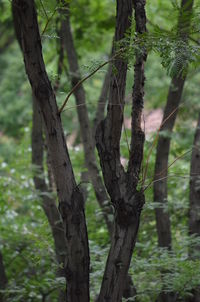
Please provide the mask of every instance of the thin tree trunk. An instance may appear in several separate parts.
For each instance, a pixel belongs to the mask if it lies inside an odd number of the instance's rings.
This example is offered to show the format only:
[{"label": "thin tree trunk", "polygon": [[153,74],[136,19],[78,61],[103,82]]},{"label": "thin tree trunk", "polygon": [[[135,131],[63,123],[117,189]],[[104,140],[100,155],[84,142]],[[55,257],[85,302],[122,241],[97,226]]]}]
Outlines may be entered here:
[{"label": "thin tree trunk", "polygon": [[[80,126],[81,135],[83,143],[85,160],[86,166],[89,172],[89,176],[91,180],[95,193],[98,202],[102,210],[103,216],[111,236],[112,230],[112,222],[111,218],[113,214],[112,208],[109,204],[109,198],[106,191],[98,169],[95,154],[95,146],[89,119],[88,115],[88,111],[86,103],[85,91],[83,85],[79,85],[79,86],[74,92],[77,108],[78,117]],[[69,15],[69,7],[67,4],[62,11],[62,15],[64,15],[65,19],[63,19],[61,27],[62,40],[64,41],[69,64],[69,68],[71,76],[71,83],[73,87],[79,82],[81,78],[76,51],[74,46],[73,39],[71,31]],[[103,93],[106,94],[106,92]]]},{"label": "thin tree trunk", "polygon": [[[190,176],[190,198],[189,221],[189,234],[191,235],[195,235],[199,237],[200,237],[200,191],[199,187],[200,177],[200,114],[199,114],[197,126],[194,139],[192,155],[191,159]],[[196,245],[196,246],[190,249],[189,253],[191,258],[195,259],[196,258],[200,259],[199,258],[200,252],[200,245]],[[188,301],[193,302],[200,302],[200,285],[199,288],[194,290],[193,293],[193,297]]]},{"label": "thin tree trunk", "polygon": [[54,92],[56,93],[58,90],[60,86],[60,80],[63,68],[64,62],[64,44],[61,33],[62,32],[58,31],[58,36],[60,36],[59,47],[59,56],[58,61],[57,74],[57,78],[54,85]]},{"label": "thin tree trunk", "polygon": [[170,86],[167,101],[167,103],[164,111],[163,122],[173,111],[174,113],[164,124],[161,128],[161,131],[168,131],[169,136],[162,136],[162,132],[159,137],[158,142],[156,154],[156,159],[154,177],[154,201],[161,204],[155,209],[156,217],[156,222],[158,237],[158,243],[160,247],[166,247],[171,251],[171,234],[170,219],[168,211],[166,210],[167,204],[167,185],[168,165],[169,153],[171,140],[170,135],[173,129],[175,122],[178,110],[176,110],[180,103],[185,80],[181,74],[180,78],[173,78]]},{"label": "thin tree trunk", "polygon": [[1,291],[5,290],[8,282],[6,274],[4,265],[3,261],[3,257],[1,251],[0,254],[0,302],[4,302],[6,301],[4,295]]},{"label": "thin tree trunk", "polygon": [[110,81],[112,70],[112,64],[110,63],[107,70],[104,80],[100,96],[98,102],[96,113],[93,125],[93,134],[95,138],[95,135],[98,124],[104,119],[104,114],[106,106],[108,95],[109,93]]},{"label": "thin tree trunk", "polygon": [[[194,139],[192,155],[191,159],[190,176],[190,200],[189,221],[189,234],[191,235],[195,235],[200,236],[200,190],[199,186],[200,178],[200,114],[199,114],[197,126]],[[190,252],[191,256],[196,254],[197,257],[199,257],[200,249],[200,245],[197,245],[195,250],[191,251]]]},{"label": "thin tree trunk", "polygon": [[63,220],[67,245],[67,255],[65,259],[65,270],[67,282],[67,298],[69,302],[89,302],[89,253],[87,231],[85,220],[84,207],[84,202],[83,197],[76,183],[64,136],[60,117],[54,93],[47,75],[42,55],[41,41],[38,26],[34,0],[13,0],[12,4],[14,23],[17,35],[23,52],[26,71],[35,96],[43,118],[45,128],[47,143],[52,162],[52,167],[56,184],[59,203],[59,207]]},{"label": "thin tree trunk", "polygon": [[[161,204],[155,209],[156,219],[156,225],[158,236],[158,244],[160,247],[164,247],[171,251],[172,246],[170,217],[168,212],[166,208],[168,195],[167,190],[167,186],[168,164],[170,147],[171,139],[171,134],[173,130],[177,115],[178,111],[178,107],[180,104],[186,76],[181,69],[184,65],[184,62],[180,69],[178,75],[172,78],[168,93],[167,101],[164,112],[162,123],[161,132],[159,137],[157,146],[155,167],[154,176],[154,184],[153,189],[154,197],[154,201]],[[190,29],[190,21],[192,13],[193,0],[182,0],[181,5],[179,18],[178,23],[178,29],[177,36],[187,45],[188,41],[188,37]],[[158,298],[158,301],[163,302],[174,302],[176,299],[176,294],[172,293],[167,293],[161,292]],[[167,136],[162,136],[162,131],[167,131]],[[176,59],[179,60],[178,56]]]},{"label": "thin tree trunk", "polygon": [[[121,301],[125,280],[129,267],[138,231],[140,215],[144,202],[144,197],[143,192],[137,190],[137,186],[139,179],[139,175],[143,152],[144,134],[141,129],[140,120],[141,122],[141,108],[143,107],[144,63],[147,55],[142,55],[136,58],[133,97],[133,111],[132,118],[135,118],[136,110],[138,115],[137,120],[133,122],[138,131],[132,132],[132,137],[131,152],[127,174],[120,162],[120,140],[123,120],[124,102],[124,98],[126,82],[127,64],[122,58],[117,58],[114,63],[116,74],[112,73],[110,86],[109,101],[106,118],[101,122],[97,128],[96,137],[96,142],[106,187],[115,208],[115,219],[114,232],[108,257],[98,301],[100,302],[107,301],[117,302]],[[115,43],[123,38],[126,32],[131,25],[132,9],[132,1],[117,0],[117,18],[115,36]],[[134,1],[136,25],[136,29],[140,34],[146,31],[145,1]],[[139,155],[134,145],[134,141],[138,141],[138,145]],[[129,182],[133,175],[134,183]],[[137,102],[137,109],[134,109]]]},{"label": "thin tree trunk", "polygon": [[[167,207],[167,184],[168,166],[168,162],[170,146],[171,139],[170,135],[172,133],[178,111],[178,107],[180,103],[182,95],[184,85],[185,81],[185,76],[182,72],[177,76],[173,77],[170,86],[168,94],[167,101],[164,112],[163,121],[164,121],[172,114],[169,119],[165,122],[161,128],[161,132],[163,131],[167,131],[168,137],[160,135],[158,141],[156,156],[155,170],[154,175],[154,201],[160,203],[161,207],[156,208],[156,220],[158,236],[158,243],[160,247],[167,247],[170,251],[171,247],[171,237],[170,220],[169,213],[163,207]],[[186,43],[188,43],[188,38],[190,26],[190,19],[192,11],[193,1],[191,0],[182,0],[181,5],[181,9],[178,24],[178,36]]]},{"label": "thin tree trunk", "polygon": [[50,197],[50,192],[45,181],[44,176],[43,162],[44,144],[42,121],[41,113],[40,115],[38,104],[37,104],[33,96],[33,111],[32,134],[32,163],[37,170],[34,176],[34,182],[36,190],[38,190],[42,200],[42,206],[49,222],[50,228],[51,226],[55,246],[55,250],[58,262],[61,268],[63,266],[67,251],[66,243],[63,224],[62,219],[58,210],[54,199]]}]

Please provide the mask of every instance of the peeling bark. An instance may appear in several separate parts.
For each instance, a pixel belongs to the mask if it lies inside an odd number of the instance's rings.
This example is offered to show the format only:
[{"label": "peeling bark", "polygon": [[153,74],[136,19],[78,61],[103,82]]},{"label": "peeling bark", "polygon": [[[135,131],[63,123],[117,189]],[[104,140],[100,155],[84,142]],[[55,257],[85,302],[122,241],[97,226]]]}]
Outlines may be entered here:
[{"label": "peeling bark", "polygon": [[12,0],[13,17],[15,28],[23,53],[26,71],[34,94],[42,115],[46,134],[47,144],[52,161],[52,167],[57,188],[57,192],[59,201],[59,209],[63,220],[66,240],[67,244],[67,255],[65,259],[65,271],[67,282],[67,298],[69,302],[89,302],[89,255],[87,231],[85,220],[84,207],[84,202],[83,197],[75,181],[74,175],[67,148],[65,141],[63,130],[54,93],[46,72],[42,54],[41,40],[39,32],[35,7],[33,0]]},{"label": "peeling bark", "polygon": [[[132,118],[134,118],[136,113],[138,117],[137,121],[131,121],[137,128],[142,137],[140,141],[140,150],[142,154],[138,155],[133,141],[132,145],[129,163],[129,168],[126,173],[120,161],[120,142],[123,119],[124,103],[124,98],[126,82],[127,64],[122,58],[117,58],[114,63],[116,73],[112,73],[110,85],[109,100],[106,118],[101,122],[97,128],[96,137],[96,144],[98,151],[103,174],[106,187],[115,208],[115,217],[114,232],[103,278],[100,294],[98,300],[99,302],[108,301],[116,302],[121,301],[125,280],[129,267],[138,231],[141,211],[145,200],[143,192],[137,190],[137,186],[139,179],[139,175],[143,151],[144,136],[140,127],[139,122],[141,118],[141,110],[137,110],[143,107],[143,98],[144,70],[135,66],[135,82],[133,94],[133,111]],[[126,32],[131,25],[132,9],[132,1],[121,1],[117,0],[117,16],[115,36],[115,42],[123,39]],[[142,34],[146,29],[145,1],[133,1],[135,10],[136,28],[139,34],[140,25],[142,29]],[[141,66],[143,66],[144,57],[136,57],[136,62],[141,61]],[[137,99],[138,105],[135,109],[135,96],[138,90],[139,96]],[[133,167],[133,158],[138,157],[137,166]],[[130,175],[133,176],[134,182],[130,181]],[[132,134],[134,141],[135,132]]]}]

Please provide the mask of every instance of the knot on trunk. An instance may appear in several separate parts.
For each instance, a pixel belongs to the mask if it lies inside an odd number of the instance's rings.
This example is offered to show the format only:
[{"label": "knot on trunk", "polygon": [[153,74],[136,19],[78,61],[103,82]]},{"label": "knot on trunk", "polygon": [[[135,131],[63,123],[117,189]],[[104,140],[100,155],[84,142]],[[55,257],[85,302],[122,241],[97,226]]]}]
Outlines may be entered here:
[{"label": "knot on trunk", "polygon": [[116,222],[120,225],[126,227],[130,225],[135,223],[138,219],[142,210],[143,206],[145,202],[145,197],[142,191],[136,191],[132,196],[132,197],[128,199],[128,201],[123,200],[125,199],[119,199],[115,202],[116,214]]}]

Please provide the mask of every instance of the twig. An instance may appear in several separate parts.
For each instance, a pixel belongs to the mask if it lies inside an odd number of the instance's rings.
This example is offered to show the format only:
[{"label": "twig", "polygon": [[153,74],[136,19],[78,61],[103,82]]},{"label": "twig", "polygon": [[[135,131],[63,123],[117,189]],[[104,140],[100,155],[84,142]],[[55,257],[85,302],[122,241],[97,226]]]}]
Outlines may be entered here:
[{"label": "twig", "polygon": [[70,97],[79,86],[84,82],[91,77],[98,71],[106,65],[111,62],[125,50],[124,48],[123,48],[118,51],[120,52],[118,52],[110,59],[106,61],[100,65],[93,71],[88,75],[81,79],[71,90],[67,96],[63,104],[59,110],[58,109],[59,114],[61,114],[68,101]]},{"label": "twig", "polygon": [[181,105],[180,105],[174,109],[168,116],[161,124],[157,131],[156,135],[153,142],[147,157],[146,166],[145,165],[144,175],[143,179],[142,186],[143,187],[147,174],[149,162],[150,157],[157,141],[159,136],[160,131],[162,127],[167,121],[178,109]]},{"label": "twig", "polygon": [[[175,158],[175,159],[167,168],[163,169],[160,173],[156,174],[156,176],[161,176],[163,173],[164,172],[170,168],[175,162],[183,157],[189,153],[192,152],[192,149],[189,150],[185,152],[181,155]],[[152,184],[161,180],[168,178],[168,176],[164,176],[166,177],[163,177],[159,179],[153,180],[145,187],[143,191],[144,191],[149,188]],[[144,184],[145,183],[142,183],[142,188]]]},{"label": "twig", "polygon": [[42,32],[41,36],[43,36],[46,31],[48,26],[50,22],[54,16],[56,12],[58,7],[56,6],[53,12],[49,18],[48,18],[45,26]]},{"label": "twig", "polygon": [[42,0],[40,0],[40,5],[41,3],[42,8],[47,19],[48,21],[48,16],[44,6]]}]

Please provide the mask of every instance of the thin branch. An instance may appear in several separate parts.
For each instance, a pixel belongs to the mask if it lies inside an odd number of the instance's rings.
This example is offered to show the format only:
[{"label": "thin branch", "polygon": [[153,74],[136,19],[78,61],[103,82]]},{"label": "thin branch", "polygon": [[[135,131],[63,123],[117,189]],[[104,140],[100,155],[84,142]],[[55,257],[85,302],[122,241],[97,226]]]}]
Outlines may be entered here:
[{"label": "thin branch", "polygon": [[[185,152],[181,155],[175,158],[175,159],[170,165],[169,164],[167,168],[162,170],[160,173],[156,174],[156,176],[161,176],[163,173],[164,172],[170,168],[176,161],[182,158],[188,154],[188,153],[192,152],[192,149],[189,150]],[[164,177],[162,177],[162,178],[151,181],[144,189],[143,191],[144,191],[149,188],[152,184],[158,181],[168,178],[168,176]],[[144,181],[142,184],[142,188],[144,185]]]},{"label": "thin branch", "polygon": [[42,0],[40,0],[40,3],[44,13],[48,21],[48,18],[49,20],[47,13],[43,4]]},{"label": "thin branch", "polygon": [[98,66],[95,70],[85,77],[80,80],[71,90],[67,96],[63,104],[59,110],[59,114],[61,114],[68,101],[70,97],[79,86],[84,82],[91,77],[99,70],[106,65],[112,61],[113,61],[113,58],[109,60],[104,62],[104,63]]},{"label": "thin branch", "polygon": [[144,183],[147,175],[149,162],[150,158],[150,157],[155,146],[158,139],[159,135],[160,132],[162,127],[173,114],[179,109],[180,105],[174,109],[168,116],[161,124],[157,131],[156,135],[153,142],[147,157],[146,165],[145,167],[143,180],[142,185],[143,188],[144,184]]},{"label": "thin branch", "polygon": [[110,59],[106,61],[100,65],[93,71],[88,75],[81,79],[71,90],[68,94],[63,104],[59,110],[59,114],[61,114],[68,101],[70,97],[79,86],[84,82],[91,77],[98,71],[106,65],[111,62],[125,50],[125,48],[123,48],[118,51],[120,52],[118,52]]},{"label": "thin branch", "polygon": [[50,22],[54,16],[58,8],[57,6],[56,6],[53,12],[49,18],[48,18],[45,26],[41,34],[42,37],[46,31],[48,26]]}]

